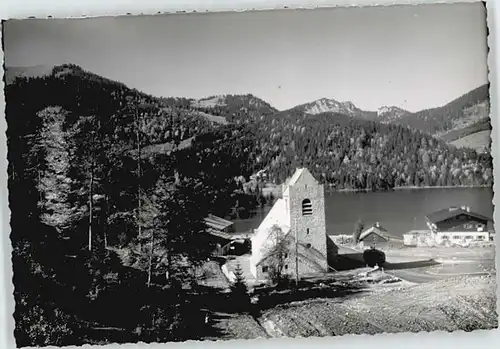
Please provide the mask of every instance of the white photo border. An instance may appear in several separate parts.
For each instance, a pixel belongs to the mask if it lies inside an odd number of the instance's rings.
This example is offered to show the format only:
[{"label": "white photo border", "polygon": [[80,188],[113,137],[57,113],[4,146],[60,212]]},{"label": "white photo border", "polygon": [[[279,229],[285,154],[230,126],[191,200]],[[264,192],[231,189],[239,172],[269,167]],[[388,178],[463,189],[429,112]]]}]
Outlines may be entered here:
[{"label": "white photo border", "polygon": [[[0,19],[25,18],[31,17],[42,18],[53,17],[66,18],[167,13],[180,12],[208,12],[306,8],[348,6],[379,6],[399,4],[449,3],[478,2],[474,0],[411,1],[407,0],[284,0],[280,1],[270,0],[144,0],[140,1],[126,0],[63,0],[3,0],[0,5]],[[239,340],[211,342],[191,341],[182,343],[154,344],[113,344],[105,346],[92,346],[86,345],[81,348],[159,348],[179,346],[184,349],[211,348],[254,348],[269,349],[287,345],[290,348],[310,348],[312,344],[317,348],[329,348],[340,345],[343,349],[357,349],[400,348],[453,349],[477,347],[488,348],[500,347],[500,329],[485,331],[475,331],[471,333],[460,332],[446,333],[448,332],[386,334],[374,336],[366,335],[346,335],[339,338],[322,338]],[[14,309],[10,233],[10,213],[8,203],[7,176],[6,120],[3,116],[0,121],[0,154],[2,171],[0,171],[0,219],[1,223],[0,240],[0,348],[10,349],[15,347],[13,331],[14,325],[13,313]],[[489,53],[488,60],[491,103],[492,145],[493,166],[495,178],[500,178],[500,135],[498,75],[499,62],[497,49],[500,44],[497,22],[500,17],[500,0],[486,0],[489,35],[488,39]],[[495,230],[499,232],[500,210],[494,210]],[[3,80],[0,84],[1,93],[0,110],[5,111]],[[500,192],[500,181],[495,180],[493,187],[495,193]],[[492,202],[500,204],[495,194]],[[497,267],[500,259],[496,253]],[[497,289],[497,310],[499,302]],[[3,50],[0,54],[3,63]],[[497,272],[497,285],[500,278]],[[69,348],[79,348],[73,345]]]}]

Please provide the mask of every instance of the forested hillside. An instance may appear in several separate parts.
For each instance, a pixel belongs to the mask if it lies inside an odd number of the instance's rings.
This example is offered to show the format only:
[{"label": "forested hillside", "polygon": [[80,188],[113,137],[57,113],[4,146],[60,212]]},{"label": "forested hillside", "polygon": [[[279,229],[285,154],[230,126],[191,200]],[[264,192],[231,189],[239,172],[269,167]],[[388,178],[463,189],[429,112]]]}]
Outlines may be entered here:
[{"label": "forested hillside", "polygon": [[[172,148],[198,135],[207,134],[207,141],[217,145],[226,135],[231,136],[236,130],[217,129],[222,125],[209,121],[181,99],[158,99],[82,70],[77,66],[66,65],[54,68],[51,74],[34,78],[19,77],[5,88],[8,147],[9,201],[11,213],[16,309],[16,339],[21,346],[97,343],[103,328],[107,329],[103,341],[110,340],[109,328],[118,330],[114,342],[197,339],[199,323],[203,317],[198,306],[192,307],[192,298],[180,297],[179,287],[186,287],[200,278],[195,269],[213,250],[213,243],[205,240],[203,219],[210,213],[244,215],[257,205],[267,202],[258,191],[244,192],[236,174],[250,175],[236,162],[247,163],[245,150],[225,168],[218,171],[220,160],[230,159],[238,148],[226,149],[222,147],[204,163],[184,168],[181,162],[189,158],[150,153],[144,156],[148,147],[169,144]],[[127,251],[127,262],[118,259],[115,249]],[[203,137],[193,143],[193,155],[205,141]],[[171,291],[170,303],[159,298],[168,297]]]},{"label": "forested hillside", "polygon": [[325,113],[337,113],[349,116],[356,119],[380,122],[386,124],[396,124],[409,127],[415,130],[436,136],[443,137],[448,140],[449,136],[460,132],[470,134],[476,125],[482,125],[489,122],[489,85],[483,85],[461,96],[441,107],[432,108],[413,113],[394,106],[388,107],[382,107],[375,111],[368,111],[360,109],[351,102],[339,102],[333,99],[328,98],[324,98],[308,103],[297,106],[283,112],[292,114],[303,113],[306,115],[315,115]]},{"label": "forested hillside", "polygon": [[423,110],[418,112],[409,114],[404,117],[399,119],[397,123],[431,134],[440,134],[454,130],[461,129],[483,121],[489,119],[489,83],[475,89],[461,96],[441,107]]},{"label": "forested hillside", "polygon": [[212,115],[216,115],[224,117],[227,121],[238,125],[264,121],[264,119],[268,119],[275,115],[278,111],[268,103],[250,94],[245,95],[232,95],[216,96],[194,101],[190,105],[198,110],[203,111]]},{"label": "forested hillside", "polygon": [[251,162],[249,171],[265,170],[266,180],[278,184],[285,180],[296,166],[307,166],[318,179],[337,189],[384,190],[404,186],[445,186],[492,185],[492,166],[491,157],[486,154],[479,155],[473,150],[455,148],[427,134],[401,126],[360,119],[337,113],[324,113],[310,115],[299,108],[276,113],[273,117],[262,117],[251,124],[251,137],[256,137],[256,147],[249,150]]}]

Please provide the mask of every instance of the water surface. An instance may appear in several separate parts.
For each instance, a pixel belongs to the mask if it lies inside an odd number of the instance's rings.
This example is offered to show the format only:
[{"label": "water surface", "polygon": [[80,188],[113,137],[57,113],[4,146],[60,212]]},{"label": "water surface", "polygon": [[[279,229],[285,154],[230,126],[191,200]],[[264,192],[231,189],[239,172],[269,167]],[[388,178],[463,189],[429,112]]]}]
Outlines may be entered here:
[{"label": "water surface", "polygon": [[[351,234],[358,219],[362,219],[367,225],[378,222],[389,231],[389,235],[402,238],[402,234],[414,229],[426,229],[425,216],[433,212],[452,206],[469,206],[472,211],[493,218],[493,188],[437,188],[435,189],[409,189],[386,192],[365,193],[345,192],[337,192],[325,193],[325,198],[327,229],[327,233],[331,235],[342,234]],[[271,207],[257,210],[256,215],[248,219],[235,221],[235,228],[239,232],[256,229]]]}]

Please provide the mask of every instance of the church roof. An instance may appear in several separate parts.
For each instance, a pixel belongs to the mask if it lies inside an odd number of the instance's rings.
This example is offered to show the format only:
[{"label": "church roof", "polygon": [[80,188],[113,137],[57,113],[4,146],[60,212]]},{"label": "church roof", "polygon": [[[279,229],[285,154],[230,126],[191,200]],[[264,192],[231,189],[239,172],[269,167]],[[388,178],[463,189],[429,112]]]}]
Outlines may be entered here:
[{"label": "church roof", "polygon": [[287,213],[285,200],[280,198],[275,203],[270,211],[265,218],[258,227],[258,231],[266,231],[271,229],[275,225],[281,228],[284,233],[287,233],[290,229],[290,215]]},{"label": "church roof", "polygon": [[[313,268],[317,269],[317,271],[322,271],[322,266],[316,261],[326,258],[320,251],[306,243],[300,242],[297,245],[297,256],[296,254],[296,248],[289,248],[289,255],[298,257],[300,264],[306,264]],[[267,253],[258,261],[257,266],[261,265],[272,256]],[[291,243],[295,244],[295,237],[290,234],[287,234],[286,239]]]},{"label": "church roof", "polygon": [[290,231],[290,217],[287,211],[286,207],[286,203],[284,199],[278,199],[275,203],[270,211],[262,222],[256,230],[256,234],[252,238],[252,244],[262,247],[273,242],[269,241],[273,226],[278,226],[283,234],[288,234]]}]

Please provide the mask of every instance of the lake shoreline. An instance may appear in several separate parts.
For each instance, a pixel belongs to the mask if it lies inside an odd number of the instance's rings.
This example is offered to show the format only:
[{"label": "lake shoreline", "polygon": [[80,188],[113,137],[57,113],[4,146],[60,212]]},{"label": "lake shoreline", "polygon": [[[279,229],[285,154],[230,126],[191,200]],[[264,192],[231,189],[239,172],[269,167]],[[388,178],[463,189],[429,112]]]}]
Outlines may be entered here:
[{"label": "lake shoreline", "polygon": [[[427,230],[426,216],[434,212],[452,207],[470,206],[471,211],[493,218],[492,192],[491,187],[457,188],[441,188],[433,187],[425,190],[409,190],[405,188],[384,193],[370,192],[359,193],[346,191],[342,192],[336,191],[325,191],[325,215],[327,232],[332,235],[351,234],[357,221],[361,219],[368,225],[378,221],[386,229],[391,237],[402,238],[405,233],[412,230]],[[253,216],[243,220],[235,220],[235,228],[239,231],[249,231],[258,227],[272,207],[268,207],[255,209]]]},{"label": "lake shoreline", "polygon": [[396,187],[392,190],[407,190],[428,189],[468,189],[487,188],[492,188],[492,186],[488,185],[472,185],[468,186],[466,185],[463,185],[459,186],[410,186]]},{"label": "lake shoreline", "polygon": [[[348,188],[342,189],[334,189],[329,185],[325,185],[326,187],[325,192],[332,193],[383,193],[396,191],[411,190],[418,190],[441,189],[466,189],[493,188],[489,185],[471,185],[449,186],[400,186],[385,190],[359,189],[352,189]],[[281,187],[282,186],[270,183],[268,183],[263,187],[265,193],[273,192],[274,195],[281,196]]]}]

